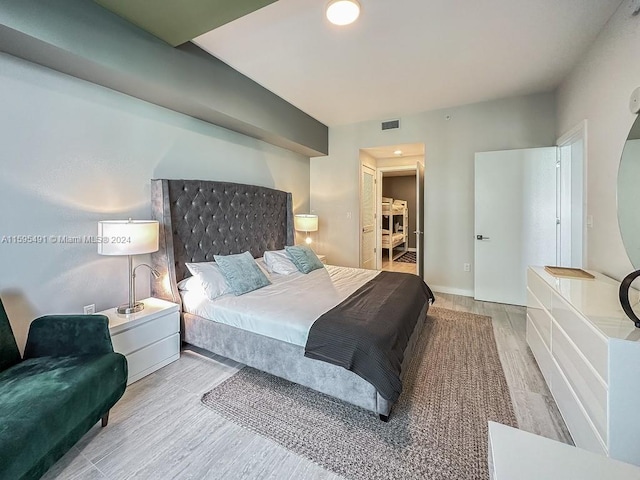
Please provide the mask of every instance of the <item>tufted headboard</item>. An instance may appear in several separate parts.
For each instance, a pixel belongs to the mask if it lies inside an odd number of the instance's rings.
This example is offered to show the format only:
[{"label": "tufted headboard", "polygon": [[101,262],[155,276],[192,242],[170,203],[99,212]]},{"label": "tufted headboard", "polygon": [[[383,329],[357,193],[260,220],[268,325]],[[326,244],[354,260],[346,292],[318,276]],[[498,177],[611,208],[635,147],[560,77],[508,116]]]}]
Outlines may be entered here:
[{"label": "tufted headboard", "polygon": [[267,250],[283,249],[285,245],[292,245],[294,241],[292,198],[290,193],[264,187],[216,181],[178,180],[157,179],[151,181],[152,217],[160,223],[159,250],[151,255],[152,266],[161,273],[161,281],[152,282],[151,294],[155,297],[181,303],[176,283],[189,276],[185,263],[213,261],[213,255],[235,254],[249,251],[257,259]]}]

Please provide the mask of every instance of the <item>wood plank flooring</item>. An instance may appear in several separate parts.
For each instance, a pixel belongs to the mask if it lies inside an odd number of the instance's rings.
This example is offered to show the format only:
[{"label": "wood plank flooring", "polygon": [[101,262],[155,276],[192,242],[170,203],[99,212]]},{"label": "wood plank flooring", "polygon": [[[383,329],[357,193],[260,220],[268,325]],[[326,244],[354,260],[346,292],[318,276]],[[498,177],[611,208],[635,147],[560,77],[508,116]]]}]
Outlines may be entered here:
[{"label": "wood plank flooring", "polygon": [[382,264],[382,270],[389,271],[393,271],[413,274],[417,274],[417,265],[414,263],[399,262],[397,261],[389,262],[389,260],[383,259]]},{"label": "wood plank flooring", "polygon": [[[336,479],[342,478],[268,440],[263,438],[228,421],[200,404],[200,396],[239,370],[241,364],[192,348],[183,351],[179,360],[129,386],[124,396],[112,410],[108,427],[103,429],[97,423],[43,478],[47,480],[146,479]],[[501,359],[509,386],[516,415],[521,429],[569,443],[571,439],[525,340],[525,313],[522,307],[481,302],[468,297],[436,293],[436,304],[441,307],[491,316]]]}]

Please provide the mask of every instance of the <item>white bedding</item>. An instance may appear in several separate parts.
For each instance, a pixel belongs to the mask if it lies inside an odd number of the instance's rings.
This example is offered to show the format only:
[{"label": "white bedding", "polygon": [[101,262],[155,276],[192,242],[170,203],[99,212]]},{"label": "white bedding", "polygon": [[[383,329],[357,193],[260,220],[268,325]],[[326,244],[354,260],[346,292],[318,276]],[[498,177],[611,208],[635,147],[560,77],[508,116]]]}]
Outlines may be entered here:
[{"label": "white bedding", "polygon": [[183,307],[186,312],[300,346],[305,346],[310,327],[318,317],[343,301],[360,287],[378,275],[379,271],[326,265],[326,268],[315,270],[306,275],[299,272],[288,275],[270,274],[271,285],[240,296],[224,295],[212,300],[198,292],[182,292]]}]

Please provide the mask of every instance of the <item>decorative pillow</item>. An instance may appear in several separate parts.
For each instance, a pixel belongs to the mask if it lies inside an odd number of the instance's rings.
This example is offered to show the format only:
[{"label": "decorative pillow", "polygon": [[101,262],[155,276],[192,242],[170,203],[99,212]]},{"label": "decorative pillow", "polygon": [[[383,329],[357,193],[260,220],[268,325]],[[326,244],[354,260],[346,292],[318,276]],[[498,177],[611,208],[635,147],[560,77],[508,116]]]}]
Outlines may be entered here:
[{"label": "decorative pillow", "polygon": [[275,251],[266,251],[263,256],[264,262],[269,272],[284,275],[288,275],[299,271],[298,270],[297,266],[292,262],[285,249],[281,250]]},{"label": "decorative pillow", "polygon": [[[207,296],[212,300],[218,297],[232,292],[230,287],[217,264],[213,262],[203,262],[201,263],[186,263],[186,266],[193,276],[180,282],[178,288],[182,283],[182,290],[192,291],[202,289]],[[200,287],[197,286],[200,282]]]},{"label": "decorative pillow", "polygon": [[298,246],[285,246],[285,250],[299,271],[306,274],[317,269],[324,268],[324,264],[320,261],[313,250],[307,246],[300,245]]},{"label": "decorative pillow", "polygon": [[241,254],[222,256],[214,255],[214,258],[233,293],[237,296],[253,291],[271,284],[269,280],[257,264],[252,256],[248,251]]}]

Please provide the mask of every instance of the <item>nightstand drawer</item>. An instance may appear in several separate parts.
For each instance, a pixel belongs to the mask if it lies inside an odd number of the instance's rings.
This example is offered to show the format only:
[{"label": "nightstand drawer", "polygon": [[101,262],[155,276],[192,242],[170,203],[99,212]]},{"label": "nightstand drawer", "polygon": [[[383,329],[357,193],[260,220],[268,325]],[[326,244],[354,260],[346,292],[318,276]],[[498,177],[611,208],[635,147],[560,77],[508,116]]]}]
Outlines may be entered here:
[{"label": "nightstand drawer", "polygon": [[163,366],[173,361],[178,359],[180,351],[180,337],[179,333],[175,333],[174,335],[141,349],[131,354],[127,355],[128,369],[129,369],[128,384],[132,383]]},{"label": "nightstand drawer", "polygon": [[112,342],[115,351],[127,355],[153,343],[179,332],[179,316],[176,312],[165,315],[132,328],[118,333],[112,336]]}]

